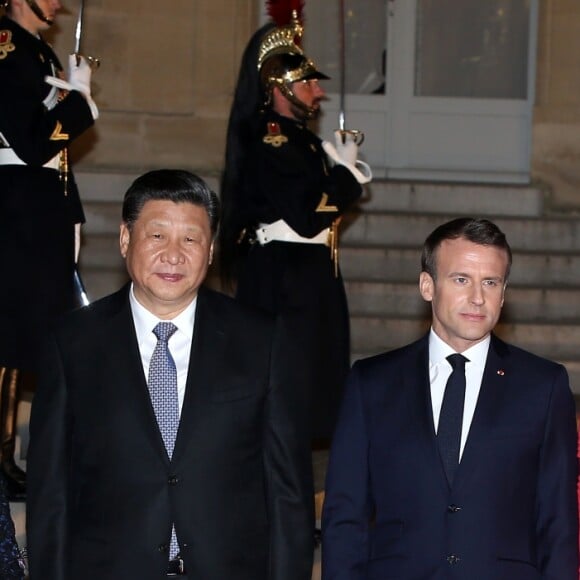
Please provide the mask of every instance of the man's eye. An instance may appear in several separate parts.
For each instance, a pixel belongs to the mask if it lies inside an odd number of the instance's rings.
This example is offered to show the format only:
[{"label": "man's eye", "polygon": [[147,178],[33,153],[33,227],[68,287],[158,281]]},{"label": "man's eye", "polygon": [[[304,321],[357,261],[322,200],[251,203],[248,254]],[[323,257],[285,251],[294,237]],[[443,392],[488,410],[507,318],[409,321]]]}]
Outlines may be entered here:
[{"label": "man's eye", "polygon": [[494,280],[485,280],[484,283],[484,285],[494,287],[498,285],[498,281]]}]

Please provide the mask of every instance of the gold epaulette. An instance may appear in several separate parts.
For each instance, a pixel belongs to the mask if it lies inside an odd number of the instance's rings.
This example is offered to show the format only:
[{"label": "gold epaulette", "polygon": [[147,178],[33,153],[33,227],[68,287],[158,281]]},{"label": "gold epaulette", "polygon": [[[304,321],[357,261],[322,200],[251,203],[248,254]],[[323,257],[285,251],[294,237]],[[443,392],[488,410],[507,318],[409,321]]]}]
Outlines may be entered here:
[{"label": "gold epaulette", "polygon": [[5,29],[0,30],[0,60],[5,59],[9,53],[14,51],[16,47],[12,41],[12,31]]},{"label": "gold epaulette", "polygon": [[279,147],[288,141],[288,137],[283,134],[279,123],[275,122],[267,122],[267,134],[263,138],[263,142],[270,145],[274,147]]}]

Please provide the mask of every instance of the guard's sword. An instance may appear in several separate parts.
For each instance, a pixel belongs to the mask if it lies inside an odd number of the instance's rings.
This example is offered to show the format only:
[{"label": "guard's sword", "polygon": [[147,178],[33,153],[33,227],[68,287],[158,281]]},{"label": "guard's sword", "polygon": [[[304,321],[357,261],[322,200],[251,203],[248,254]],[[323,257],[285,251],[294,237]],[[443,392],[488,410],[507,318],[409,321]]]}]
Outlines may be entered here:
[{"label": "guard's sword", "polygon": [[84,5],[84,0],[79,0],[79,7],[76,25],[75,30],[75,39],[74,54],[78,56],[80,55],[81,43],[83,27]]},{"label": "guard's sword", "polygon": [[339,99],[339,127],[340,131],[345,131],[345,97],[346,89],[345,85],[346,79],[346,25],[345,0],[339,0],[339,22],[340,26],[339,35],[339,48],[340,76]]},{"label": "guard's sword", "polygon": [[339,0],[339,18],[340,22],[339,31],[339,49],[340,77],[339,100],[339,129],[343,145],[348,139],[352,139],[357,145],[361,145],[364,140],[364,133],[357,130],[346,130],[345,111],[346,107],[345,103],[346,87],[346,19],[345,0]]},{"label": "guard's sword", "polygon": [[86,290],[77,267],[75,267],[74,274],[74,286],[75,296],[80,306],[86,306],[90,304]]},{"label": "guard's sword", "polygon": [[[81,44],[83,33],[84,11],[85,0],[79,0],[79,7],[76,25],[75,30],[75,38],[74,53],[76,57],[77,65],[78,66],[80,61],[81,51]],[[89,56],[85,56],[91,67],[95,69],[100,66],[100,60],[97,58]]]}]

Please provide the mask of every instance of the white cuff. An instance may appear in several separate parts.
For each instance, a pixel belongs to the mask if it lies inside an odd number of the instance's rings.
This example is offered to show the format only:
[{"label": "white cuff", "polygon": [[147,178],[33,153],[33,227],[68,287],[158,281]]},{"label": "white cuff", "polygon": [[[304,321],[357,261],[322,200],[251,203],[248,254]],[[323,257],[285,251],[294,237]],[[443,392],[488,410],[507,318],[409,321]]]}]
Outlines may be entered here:
[{"label": "white cuff", "polygon": [[[372,172],[370,166],[366,163],[360,160],[356,160],[354,165],[343,160],[339,156],[335,146],[331,143],[327,141],[323,141],[322,146],[326,153],[335,163],[346,167],[360,184],[364,184],[369,183],[372,179]],[[362,171],[356,167],[357,164],[362,170]]]}]

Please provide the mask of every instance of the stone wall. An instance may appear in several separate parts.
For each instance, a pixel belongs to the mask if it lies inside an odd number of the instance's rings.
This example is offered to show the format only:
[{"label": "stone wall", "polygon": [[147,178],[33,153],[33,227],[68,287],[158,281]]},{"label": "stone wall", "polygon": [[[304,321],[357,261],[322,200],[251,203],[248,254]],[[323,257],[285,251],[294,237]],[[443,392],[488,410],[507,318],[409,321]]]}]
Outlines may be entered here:
[{"label": "stone wall", "polygon": [[[206,175],[219,173],[222,165],[227,118],[242,50],[257,24],[257,0],[172,0],[170,10],[151,0],[86,0],[85,52],[101,57],[102,67],[95,73],[96,99],[102,110],[98,125],[75,144],[73,155],[80,170],[135,172],[148,168],[166,166],[191,168]],[[552,191],[553,206],[557,208],[580,207],[580,34],[580,2],[576,0],[540,0],[536,95],[534,115],[532,177],[545,183]],[[72,48],[76,6],[69,2],[70,14],[60,14],[58,34],[54,35],[55,50],[64,56]]]},{"label": "stone wall", "polygon": [[[95,128],[75,143],[73,153],[77,169],[133,172],[154,167],[183,167],[208,173],[219,172],[222,164],[227,120],[241,53],[249,36],[255,25],[257,8],[255,0],[172,0],[170,10],[155,0],[87,0],[85,10],[85,35],[83,39],[83,52],[100,58],[101,66],[94,74],[94,95],[101,111],[101,116]],[[77,6],[69,1],[69,13],[61,13],[58,21],[59,27],[52,36],[55,50],[61,57],[72,51]]]}]

